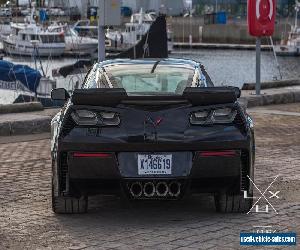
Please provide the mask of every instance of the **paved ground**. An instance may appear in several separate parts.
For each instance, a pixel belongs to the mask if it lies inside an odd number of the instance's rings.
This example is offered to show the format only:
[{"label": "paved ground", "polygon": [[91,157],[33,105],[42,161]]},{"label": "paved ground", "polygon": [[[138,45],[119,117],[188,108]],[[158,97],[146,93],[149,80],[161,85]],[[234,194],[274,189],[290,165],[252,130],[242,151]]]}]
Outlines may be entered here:
[{"label": "paved ground", "polygon": [[[33,141],[19,142],[10,142],[0,144],[0,249],[143,249],[239,249],[239,233],[243,231],[247,232],[255,230],[254,226],[270,226],[279,232],[296,231],[299,235],[300,227],[300,117],[292,112],[299,112],[299,106],[292,104],[250,110],[256,125],[257,160],[255,177],[259,187],[263,189],[271,182],[276,175],[280,175],[270,190],[274,192],[280,189],[280,199],[273,198],[269,199],[278,213],[271,212],[267,214],[263,213],[239,214],[216,214],[212,197],[205,195],[178,202],[124,204],[119,199],[112,197],[94,197],[91,201],[91,205],[88,214],[80,215],[56,215],[52,213],[50,205],[50,171],[49,140],[44,137],[36,137]],[[284,112],[277,115],[275,110]]]}]

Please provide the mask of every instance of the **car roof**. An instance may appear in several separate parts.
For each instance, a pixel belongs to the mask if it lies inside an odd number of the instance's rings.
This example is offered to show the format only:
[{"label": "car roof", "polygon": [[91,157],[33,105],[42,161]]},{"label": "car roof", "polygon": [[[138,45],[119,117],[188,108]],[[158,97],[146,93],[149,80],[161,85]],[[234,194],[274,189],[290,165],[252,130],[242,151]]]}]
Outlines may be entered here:
[{"label": "car roof", "polygon": [[98,68],[99,67],[103,67],[115,65],[130,64],[153,64],[159,61],[160,61],[161,64],[166,64],[170,65],[175,64],[173,65],[179,64],[191,66],[191,68],[199,67],[201,65],[200,63],[190,59],[174,58],[150,58],[152,59],[146,58],[148,59],[118,59],[106,60],[102,62],[96,64]]}]

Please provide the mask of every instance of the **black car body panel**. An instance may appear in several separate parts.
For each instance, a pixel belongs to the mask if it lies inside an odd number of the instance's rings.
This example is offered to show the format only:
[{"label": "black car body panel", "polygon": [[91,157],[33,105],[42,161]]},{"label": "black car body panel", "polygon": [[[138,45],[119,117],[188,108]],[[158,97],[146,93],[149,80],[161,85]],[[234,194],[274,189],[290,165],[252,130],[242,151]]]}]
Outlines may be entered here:
[{"label": "black car body panel", "polygon": [[[176,159],[173,174],[166,177],[189,177],[193,178],[235,176],[240,175],[240,152],[231,157],[226,156],[208,157],[201,159],[197,152],[212,150],[237,150],[251,153],[250,142],[251,136],[241,109],[239,111],[239,118],[231,124],[210,124],[203,126],[194,126],[189,123],[189,115],[191,111],[222,107],[235,106],[235,104],[200,106],[186,105],[152,111],[144,110],[140,107],[125,106],[123,104],[113,108],[109,107],[73,105],[69,107],[69,113],[74,110],[84,108],[90,110],[115,112],[119,114],[122,120],[118,127],[86,127],[76,126],[70,117],[66,119],[61,131],[59,142],[58,152],[67,152],[69,175],[70,179],[98,179],[141,178],[137,174],[136,157],[137,153],[171,152],[175,158],[177,154],[183,153],[183,157]],[[71,152],[106,152],[111,154],[110,158],[85,157],[74,159]],[[155,129],[151,124],[144,124],[146,117],[163,119]],[[146,178],[159,178],[167,176],[154,175]]]}]

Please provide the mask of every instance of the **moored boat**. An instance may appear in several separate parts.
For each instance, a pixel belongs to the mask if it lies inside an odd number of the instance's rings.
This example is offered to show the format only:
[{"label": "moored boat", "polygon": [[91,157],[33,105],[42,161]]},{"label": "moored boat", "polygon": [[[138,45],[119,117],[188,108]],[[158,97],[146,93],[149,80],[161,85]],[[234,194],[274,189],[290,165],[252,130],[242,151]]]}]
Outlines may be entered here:
[{"label": "moored boat", "polygon": [[[121,32],[119,31],[112,31],[108,30],[106,33],[106,37],[108,41],[107,44],[110,44],[110,46],[107,46],[107,50],[116,51],[123,51],[137,44],[142,38],[149,30],[152,23],[156,20],[157,16],[155,12],[144,13],[142,8],[139,13],[136,13],[131,16],[130,22],[125,23],[125,30]],[[172,33],[168,25],[166,31],[167,32],[168,44],[168,52],[171,53],[173,49],[173,44]]]},{"label": "moored boat", "polygon": [[18,65],[4,60],[0,60],[0,104],[9,104],[13,103],[33,101],[40,101],[43,105],[48,106],[52,105],[50,94],[52,89],[56,87],[56,82],[52,80],[47,77],[42,76],[40,72],[25,65]]},{"label": "moored boat", "polygon": [[61,33],[63,32],[65,41],[65,53],[77,54],[78,55],[83,55],[96,53],[98,45],[98,41],[97,39],[86,36],[80,36],[77,31],[73,28],[68,26],[69,25],[53,25],[48,27],[48,30],[52,32],[56,32]]},{"label": "moored boat", "polygon": [[297,23],[298,19],[298,14],[300,7],[300,2],[296,1],[295,6],[295,22],[294,26],[292,26],[287,39],[282,39],[281,43],[279,45],[275,45],[275,51],[277,55],[286,56],[300,56],[300,28],[299,28]]},{"label": "moored boat", "polygon": [[11,34],[3,40],[3,46],[5,53],[10,55],[31,56],[35,53],[38,53],[39,56],[60,56],[64,53],[65,47],[64,34],[59,33],[55,32],[51,32],[42,29],[34,24],[35,25],[28,25],[28,26],[21,24],[11,24],[12,30],[12,34]]},{"label": "moored boat", "polygon": [[3,39],[3,47],[5,52],[10,55],[30,56],[38,54],[38,56],[60,56],[64,53],[65,47],[65,40],[63,32],[52,32],[36,23],[33,18],[34,14],[35,8],[32,8],[31,16],[29,18],[26,23],[11,23],[11,34]]}]

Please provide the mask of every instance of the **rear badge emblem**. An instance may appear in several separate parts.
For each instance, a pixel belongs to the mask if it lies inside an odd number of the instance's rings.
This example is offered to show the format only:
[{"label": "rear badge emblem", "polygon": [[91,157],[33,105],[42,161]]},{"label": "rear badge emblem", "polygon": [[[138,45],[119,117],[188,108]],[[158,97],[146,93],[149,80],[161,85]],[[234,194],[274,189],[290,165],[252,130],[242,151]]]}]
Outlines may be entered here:
[{"label": "rear badge emblem", "polygon": [[162,117],[159,117],[154,120],[149,116],[147,116],[145,120],[146,123],[148,123],[148,122],[154,126],[155,127],[159,126],[163,119]]}]

